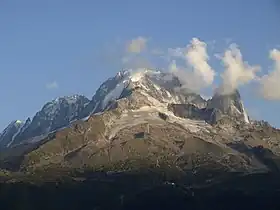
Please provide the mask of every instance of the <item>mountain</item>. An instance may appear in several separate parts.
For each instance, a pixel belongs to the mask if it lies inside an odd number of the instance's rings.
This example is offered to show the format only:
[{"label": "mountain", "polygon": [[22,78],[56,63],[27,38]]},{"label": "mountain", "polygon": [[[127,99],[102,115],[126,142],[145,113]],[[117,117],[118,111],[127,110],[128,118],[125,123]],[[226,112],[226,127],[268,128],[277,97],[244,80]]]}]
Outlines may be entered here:
[{"label": "mountain", "polygon": [[134,90],[138,88],[145,88],[145,91],[150,94],[157,94],[152,96],[155,97],[160,101],[172,102],[192,102],[198,105],[205,106],[206,102],[200,95],[188,92],[186,90],[182,91],[178,91],[182,85],[180,83],[178,78],[171,74],[158,71],[144,70],[146,69],[135,72],[132,70],[125,70],[118,72],[116,76],[109,79],[102,84],[95,94],[83,113],[82,117],[86,117],[90,114],[100,112],[104,110],[110,106],[111,102],[117,99],[122,98],[127,96]]},{"label": "mountain", "polygon": [[[140,71],[124,70],[104,82],[90,100],[82,96],[63,97],[46,104],[34,117],[23,122],[14,121],[1,134],[2,147],[0,153],[0,182],[9,193],[2,191],[1,197],[13,199],[15,195],[22,199],[31,200],[35,197],[49,200],[44,205],[51,205],[52,209],[63,203],[64,208],[81,209],[85,204],[85,198],[91,202],[91,207],[97,209],[130,209],[145,202],[148,205],[158,199],[156,206],[145,206],[145,209],[158,209],[163,202],[174,205],[183,202],[185,206],[192,207],[190,203],[186,204],[182,201],[193,199],[200,204],[204,203],[206,207],[212,194],[217,200],[210,205],[221,204],[226,197],[232,198],[237,195],[247,196],[274,195],[279,191],[280,159],[280,131],[263,121],[251,121],[246,113],[240,94],[237,90],[227,95],[216,91],[212,98],[207,100],[185,88],[177,77],[170,73],[144,69]],[[81,199],[73,207],[74,198]],[[233,202],[235,209],[238,202]],[[128,208],[122,208],[125,203]]]},{"label": "mountain", "polygon": [[[121,71],[103,83],[90,100],[83,96],[76,95],[58,98],[44,105],[42,109],[34,116],[32,120],[28,119],[25,123],[12,123],[5,129],[1,135],[2,154],[0,159],[4,160],[6,166],[11,161],[20,159],[19,167],[24,168],[44,167],[54,163],[69,167],[80,167],[82,161],[84,165],[92,167],[97,162],[111,164],[112,158],[108,153],[101,155],[101,151],[110,147],[118,161],[123,160],[138,153],[146,156],[168,158],[175,155],[177,159],[193,158],[192,154],[198,151],[207,156],[205,160],[211,161],[215,164],[223,162],[225,158],[231,158],[225,170],[270,170],[268,166],[260,160],[254,153],[259,146],[269,149],[274,154],[278,154],[279,136],[278,130],[271,127],[249,122],[240,94],[237,90],[228,95],[221,94],[217,91],[212,98],[206,101],[201,96],[183,88],[177,77],[169,73],[144,69],[139,71],[125,70]],[[123,144],[135,149],[135,154],[125,150]],[[244,157],[244,147],[252,155]],[[149,139],[145,141],[131,140],[139,138]],[[265,138],[268,131],[270,139]],[[139,146],[142,151],[137,151]],[[238,147],[243,148],[239,152]],[[214,154],[209,156],[209,152]],[[99,154],[97,159],[95,154]]]},{"label": "mountain", "polygon": [[[199,107],[206,107],[206,102],[200,95],[189,92],[186,90],[180,90],[181,85],[178,78],[168,73],[164,73],[159,71],[143,70],[135,73],[131,70],[123,70],[113,77],[104,82],[96,92],[90,101],[84,96],[76,95],[58,98],[45,104],[41,110],[33,117],[32,122],[29,117],[25,123],[18,127],[18,130],[13,129],[9,132],[4,132],[0,139],[0,147],[4,148],[28,141],[39,141],[45,138],[50,133],[69,125],[72,122],[76,120],[86,119],[89,115],[100,112],[110,108],[111,104],[116,100],[128,96],[133,91],[138,88],[145,88],[146,93],[156,98],[161,102],[174,103],[190,103],[195,104]],[[10,125],[5,129],[10,131]]]},{"label": "mountain", "polygon": [[36,113],[32,120],[29,118],[23,123],[15,121],[8,125],[6,129],[2,133],[0,137],[0,147],[9,147],[27,141],[34,141],[39,140],[43,138],[48,134],[59,129],[69,125],[70,122],[79,118],[80,114],[84,109],[89,102],[89,98],[88,100],[85,96],[77,95],[61,97],[45,104],[40,111]]},{"label": "mountain", "polygon": [[[254,153],[260,145],[275,154],[279,154],[279,131],[271,127],[258,126],[250,122],[243,105],[240,94],[237,90],[228,95],[223,95],[216,92],[212,98],[206,101],[201,96],[183,88],[177,77],[169,73],[144,69],[140,71],[125,70],[104,82],[90,101],[83,96],[75,96],[59,98],[44,105],[42,109],[32,119],[8,132],[9,128],[1,136],[7,136],[4,142],[9,147],[1,154],[6,165],[14,165],[14,159],[20,160],[18,167],[26,169],[49,166],[54,164],[76,168],[82,165],[92,167],[96,164],[111,164],[115,161],[130,161],[130,157],[151,157],[150,163],[161,158],[171,158],[175,162],[179,160],[184,165],[187,159],[197,159],[192,155],[198,152],[203,160],[217,165],[225,170],[251,170],[270,170],[272,165],[268,166]],[[8,141],[8,133],[13,137]],[[270,135],[270,140],[265,136]],[[128,148],[133,148],[134,153]],[[226,161],[226,166],[221,163]],[[244,153],[244,148],[248,153]],[[238,148],[242,148],[239,152]]]}]

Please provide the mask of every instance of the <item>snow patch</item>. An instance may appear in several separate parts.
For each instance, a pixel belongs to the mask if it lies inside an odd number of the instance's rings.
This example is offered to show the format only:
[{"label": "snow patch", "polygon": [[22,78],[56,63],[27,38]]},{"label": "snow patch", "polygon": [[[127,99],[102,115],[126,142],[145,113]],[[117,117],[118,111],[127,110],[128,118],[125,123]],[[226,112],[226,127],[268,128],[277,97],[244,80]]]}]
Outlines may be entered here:
[{"label": "snow patch", "polygon": [[90,114],[93,114],[96,110],[100,103],[100,101],[98,101],[95,105],[93,109]]},{"label": "snow patch", "polygon": [[12,121],[2,132],[1,134],[0,132],[0,137],[7,135],[5,134],[8,133],[11,128],[13,128],[13,126],[17,126],[16,121]]},{"label": "snow patch", "polygon": [[88,116],[81,119],[83,121],[87,121],[89,119],[91,115]]},{"label": "snow patch", "polygon": [[165,93],[166,91],[167,96],[171,98],[172,96],[169,91],[166,90]]},{"label": "snow patch", "polygon": [[[194,133],[201,131],[209,132],[208,131],[208,125],[205,121],[199,120],[194,120],[182,118],[175,116],[173,112],[169,111],[167,108],[167,104],[162,103],[153,101],[154,102],[154,106],[144,106],[137,110],[133,110],[134,114],[135,112],[144,111],[148,111],[152,112],[153,111],[160,112],[165,114],[169,117],[169,121],[174,123],[174,122],[179,124],[183,126],[185,128]],[[152,98],[148,99],[151,100],[151,99]]]},{"label": "snow patch", "polygon": [[25,123],[21,123],[19,129],[18,127],[18,131],[12,136],[11,140],[7,145],[7,147],[10,147],[14,141],[17,136],[21,133],[25,131],[28,127],[30,125],[31,121],[27,120],[26,121]]},{"label": "snow patch", "polygon": [[23,124],[22,123],[21,127],[19,127],[18,131],[13,135],[11,140],[7,145],[7,147],[11,147],[10,146],[14,141],[15,137],[21,132],[21,128],[25,125]]},{"label": "snow patch", "polygon": [[154,84],[153,85],[157,91],[161,91],[161,89],[158,85]]},{"label": "snow patch", "polygon": [[243,102],[241,102],[242,112],[243,112],[244,120],[246,123],[250,123],[249,118],[245,110]]},{"label": "snow patch", "polygon": [[115,100],[119,99],[119,98],[121,95],[123,91],[126,87],[128,84],[128,80],[124,80],[122,81],[116,85],[116,87],[105,96],[102,103],[102,109],[103,109],[107,106],[109,102]]}]

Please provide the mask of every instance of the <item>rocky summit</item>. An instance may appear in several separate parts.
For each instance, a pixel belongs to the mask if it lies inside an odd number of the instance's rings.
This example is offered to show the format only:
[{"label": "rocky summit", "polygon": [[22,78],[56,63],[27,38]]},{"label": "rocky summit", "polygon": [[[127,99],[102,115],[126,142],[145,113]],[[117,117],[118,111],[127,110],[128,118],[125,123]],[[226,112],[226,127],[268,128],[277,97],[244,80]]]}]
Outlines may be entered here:
[{"label": "rocky summit", "polygon": [[[185,209],[189,207],[193,209],[240,209],[257,208],[273,204],[263,200],[250,200],[249,198],[264,196],[275,196],[279,194],[280,140],[280,131],[263,121],[252,121],[247,114],[238,89],[227,95],[216,92],[211,99],[206,100],[199,95],[184,88],[177,77],[170,73],[143,69],[139,71],[124,70],[103,83],[91,99],[78,95],[59,98],[46,104],[32,119],[28,118],[25,122],[14,121],[0,134],[0,166],[2,170],[0,177],[2,183],[0,199],[4,198],[11,199],[10,195],[17,196],[24,203],[35,198],[46,200],[46,206],[36,202],[31,208],[56,209],[93,209]],[[242,195],[244,204],[234,202],[229,206],[224,202]],[[21,189],[28,194],[23,199]],[[91,208],[84,207],[91,204]],[[92,203],[88,203],[91,197]]]}]

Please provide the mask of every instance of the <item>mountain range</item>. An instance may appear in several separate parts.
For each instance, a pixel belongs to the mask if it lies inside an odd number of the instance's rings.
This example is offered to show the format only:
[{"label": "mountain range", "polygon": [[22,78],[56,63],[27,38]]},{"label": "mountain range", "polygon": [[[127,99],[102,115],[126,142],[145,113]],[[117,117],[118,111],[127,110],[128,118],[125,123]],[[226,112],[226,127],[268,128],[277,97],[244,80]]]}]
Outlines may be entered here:
[{"label": "mountain range", "polygon": [[[152,160],[161,157],[165,159],[171,158],[177,164],[178,159],[188,160],[190,155],[202,155],[206,162],[211,160],[229,170],[248,171],[278,169],[277,155],[279,151],[279,131],[263,121],[251,121],[246,112],[239,91],[235,90],[230,94],[224,95],[218,90],[214,93],[213,97],[207,100],[185,88],[174,74],[153,70],[143,69],[139,71],[123,70],[107,80],[100,86],[91,100],[81,95],[68,96],[59,98],[47,103],[35,115],[31,121],[30,117],[24,122],[17,120],[10,123],[0,136],[0,167],[16,170],[30,170],[57,165],[73,168],[88,167],[95,165],[111,165],[117,161],[129,161],[135,158],[150,156]],[[273,161],[268,165],[259,155],[273,157]],[[115,155],[116,160],[112,159],[111,152]],[[130,145],[129,148],[124,149],[124,145]],[[138,137],[146,141],[137,141]],[[260,154],[254,154],[260,150]]]},{"label": "mountain range", "polygon": [[38,111],[31,121],[30,117],[23,122],[19,120],[12,121],[3,131],[0,135],[0,147],[3,148],[9,147],[26,142],[30,142],[39,141],[51,132],[55,132],[70,125],[74,121],[83,119],[93,114],[107,110],[111,103],[115,100],[126,97],[133,88],[145,88],[143,93],[147,94],[162,103],[170,103],[169,109],[181,110],[183,108],[187,118],[195,118],[209,122],[214,122],[219,115],[224,114],[228,114],[232,116],[239,116],[249,123],[249,120],[242,103],[240,95],[237,90],[232,94],[227,96],[215,94],[213,98],[207,101],[199,95],[186,90],[182,89],[178,78],[171,74],[157,71],[148,70],[144,70],[135,73],[131,70],[126,70],[118,72],[116,76],[110,78],[101,85],[91,100],[81,95],[76,95],[57,98],[45,104],[40,111]]},{"label": "mountain range", "polygon": [[[47,103],[33,117],[22,122],[18,120],[11,122],[0,135],[0,199],[1,207],[15,209],[14,203],[20,203],[20,208],[33,209],[171,209],[176,205],[179,209],[193,208],[199,206],[203,209],[258,209],[272,205],[270,198],[279,194],[280,144],[280,131],[264,121],[252,121],[247,114],[238,89],[226,95],[218,89],[211,98],[206,100],[198,94],[186,89],[180,82],[179,78],[170,73],[153,70],[142,69],[141,71],[122,70],[102,84],[91,99],[78,95],[61,97]],[[242,196],[242,202],[232,202],[234,196]],[[279,207],[276,198],[273,205]],[[256,198],[250,201],[246,198]],[[255,199],[262,196],[264,199]]]},{"label": "mountain range", "polygon": [[[82,95],[76,95],[58,98],[45,104],[41,110],[32,119],[28,118],[25,122],[17,120],[10,123],[0,136],[1,153],[0,158],[0,166],[5,168],[16,167],[17,169],[43,167],[54,164],[61,164],[68,167],[80,168],[82,162],[86,166],[98,163],[92,155],[113,147],[118,144],[116,154],[122,161],[128,159],[130,151],[122,152],[124,142],[130,142],[129,139],[137,139],[137,133],[144,138],[149,128],[148,136],[151,142],[141,146],[145,155],[158,156],[157,150],[162,151],[164,157],[175,156],[179,158],[186,155],[195,154],[202,149],[204,155],[213,152],[211,148],[218,153],[214,155],[219,163],[225,159],[234,160],[231,164],[236,165],[231,167],[227,166],[231,170],[241,169],[260,170],[270,170],[272,166],[265,163],[253,153],[256,148],[269,151],[274,158],[279,152],[279,131],[265,122],[251,121],[246,112],[238,89],[227,95],[222,94],[217,90],[211,99],[206,100],[199,95],[183,87],[178,77],[170,73],[152,70],[142,69],[141,71],[123,70],[107,80],[100,86],[91,100]],[[108,151],[104,158],[111,164],[111,158]],[[155,145],[151,148],[157,151],[150,154],[150,145]],[[136,145],[134,150],[142,156]],[[277,164],[273,162],[273,169],[277,168]],[[213,154],[206,158],[213,158]],[[188,148],[189,143],[192,147]]]}]

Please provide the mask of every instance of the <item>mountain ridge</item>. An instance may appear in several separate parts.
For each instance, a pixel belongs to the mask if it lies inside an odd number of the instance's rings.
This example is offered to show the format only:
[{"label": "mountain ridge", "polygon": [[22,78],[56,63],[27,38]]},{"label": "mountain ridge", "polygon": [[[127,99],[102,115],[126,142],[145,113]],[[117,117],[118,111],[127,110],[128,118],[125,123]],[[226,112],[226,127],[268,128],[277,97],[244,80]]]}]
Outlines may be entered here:
[{"label": "mountain ridge", "polygon": [[[138,138],[150,138],[151,144],[160,150],[161,144],[167,144],[163,153],[158,155],[168,158],[174,156],[180,156],[178,152],[190,154],[197,151],[207,152],[203,148],[210,144],[210,148],[217,148],[212,151],[220,151],[226,156],[226,151],[230,151],[234,154],[228,164],[233,164],[233,170],[246,169],[235,161],[239,160],[249,168],[267,168],[266,164],[259,162],[257,157],[249,157],[243,158],[242,152],[235,149],[243,146],[238,144],[244,141],[246,150],[251,151],[250,147],[256,147],[262,145],[274,152],[278,153],[278,132],[274,133],[275,137],[262,142],[263,134],[258,129],[256,124],[249,122],[248,116],[246,112],[238,90],[229,95],[220,95],[216,93],[211,99],[205,100],[199,95],[182,88],[178,78],[170,73],[145,69],[137,72],[122,71],[105,81],[97,90],[91,100],[79,95],[70,96],[68,101],[64,98],[59,98],[45,104],[32,120],[28,120],[13,133],[20,133],[10,141],[6,140],[6,147],[1,148],[0,163],[5,168],[15,164],[21,170],[29,168],[44,167],[55,163],[73,167],[81,167],[80,161],[93,167],[91,162],[97,160],[90,160],[93,153],[108,147],[108,144],[122,144],[122,140]],[[214,159],[215,165],[224,159],[217,153],[218,157],[206,155],[206,159]],[[151,149],[146,143],[140,147],[148,149],[139,151],[141,156]],[[106,159],[111,157],[102,155],[97,162],[109,164]],[[191,150],[182,146],[189,141],[195,146]],[[126,159],[118,150],[117,155],[121,159]],[[248,133],[250,129],[256,133],[252,136]],[[135,150],[139,149],[136,143],[132,143]],[[252,163],[246,163],[246,158],[252,159]],[[173,137],[166,133],[167,130],[175,135]],[[128,156],[133,156],[130,151],[126,151]],[[154,160],[154,153],[148,152]],[[268,132],[274,132],[269,126]],[[151,133],[147,136],[147,128]],[[275,148],[270,145],[277,144]]]},{"label": "mountain ridge", "polygon": [[[42,135],[60,128],[68,124],[77,117],[78,113],[85,107],[82,107],[90,101],[84,96],[75,94],[71,96],[59,97],[50,101],[43,105],[41,109],[35,115],[32,120],[28,117],[24,123],[21,123],[21,126],[18,126],[17,129],[10,130],[9,136],[5,135],[3,131],[1,134],[0,141],[0,147],[8,147],[15,142],[16,143],[26,139]],[[55,126],[55,121],[59,121],[57,119],[60,114],[62,118],[68,117],[68,119],[61,119],[59,123],[61,123]],[[36,130],[36,128],[42,128],[42,130]],[[68,113],[62,113],[65,112],[70,112]],[[42,126],[41,124],[46,124]],[[10,126],[8,125],[6,129]]]},{"label": "mountain ridge", "polygon": [[[237,91],[230,95],[214,95],[210,100],[205,100],[199,95],[184,89],[180,90],[181,85],[178,79],[171,74],[165,72],[144,70],[136,73],[127,71],[123,71],[105,81],[96,92],[90,101],[86,99],[79,111],[79,116],[68,121],[66,125],[40,136],[36,136],[27,141],[25,140],[4,149],[0,157],[0,167],[8,168],[16,166],[17,170],[31,170],[38,168],[52,166],[57,164],[61,167],[79,168],[84,166],[98,168],[99,166],[114,167],[120,161],[131,161],[143,156],[149,157],[151,163],[157,163],[159,157],[177,164],[179,159],[184,162],[188,159],[196,160],[202,158],[204,164],[212,162],[225,170],[267,170],[276,167],[271,165],[267,166],[259,156],[255,154],[260,145],[276,154],[280,153],[279,146],[279,132],[267,124],[259,124],[260,129],[256,123],[248,123],[239,92]],[[265,139],[266,134],[270,134],[270,139]],[[192,155],[199,151],[198,157]],[[124,145],[129,145],[133,152]],[[118,170],[125,170],[117,166]],[[139,142],[139,138],[145,140]]]},{"label": "mountain ridge", "polygon": [[[74,121],[86,118],[92,114],[104,111],[110,102],[126,96],[125,95],[134,88],[138,88],[142,86],[143,81],[147,81],[145,85],[149,88],[157,89],[156,94],[161,88],[165,89],[159,94],[163,94],[163,96],[158,95],[157,97],[161,97],[165,102],[177,104],[193,104],[200,108],[207,108],[207,110],[211,109],[211,104],[217,95],[216,92],[211,99],[205,100],[198,94],[193,93],[188,90],[180,89],[182,85],[180,83],[179,79],[174,75],[170,73],[153,70],[143,69],[136,71],[130,69],[118,72],[115,76],[111,77],[101,84],[101,85],[96,91],[91,100],[86,98],[85,96],[75,94],[71,96],[60,97],[51,101],[46,103],[39,112],[36,113],[32,120],[28,119],[26,121],[24,131],[14,130],[11,132],[15,135],[13,138],[5,136],[0,139],[0,147],[9,147],[15,142],[19,142],[38,136],[46,134],[69,125]],[[40,124],[35,126],[34,119],[35,118],[41,118],[37,116],[44,111],[48,105],[49,105],[62,100],[72,100],[76,98],[81,98],[82,103],[78,107],[79,111],[77,115],[73,117],[64,114],[63,117],[70,119],[65,122],[61,122],[56,126],[45,128],[43,130],[34,132],[34,129],[30,132],[34,134],[25,135],[26,131],[26,127],[37,127],[44,127],[39,119],[36,122]],[[243,110],[237,109],[239,115],[243,115],[244,120],[249,124],[249,120],[243,104],[241,100],[239,92],[237,90],[233,95],[237,96],[233,101],[243,107]],[[222,106],[228,106],[227,109],[231,108],[230,104],[224,105],[227,103],[225,102],[215,104],[214,107],[218,105]],[[227,110],[221,110],[220,106],[217,113],[221,111],[226,114]],[[230,110],[231,114],[236,115],[236,110]],[[213,119],[217,117],[215,113],[215,117],[210,117]],[[225,98],[224,96],[217,98]],[[47,112],[46,114],[53,115]],[[229,101],[228,99],[223,101]],[[235,103],[233,107],[236,107]],[[211,120],[207,121],[211,123]],[[7,140],[10,138],[10,142]]]},{"label": "mountain ridge", "polygon": [[[182,208],[198,206],[202,209],[214,209],[218,206],[222,209],[228,209],[228,202],[232,208],[246,209],[263,204],[271,207],[271,196],[279,194],[280,154],[280,130],[272,127],[267,122],[249,120],[238,90],[229,95],[213,95],[212,99],[205,100],[199,95],[182,88],[178,80],[167,73],[153,72],[144,72],[135,75],[125,72],[119,73],[102,84],[90,101],[86,100],[78,110],[79,116],[70,119],[71,112],[59,112],[66,113],[67,125],[46,133],[4,148],[0,148],[0,200],[9,200],[13,204],[16,199],[24,202],[19,205],[30,209],[30,203],[34,209],[42,208],[77,209],[85,208],[106,209],[122,209],[161,209],[163,203],[169,206],[165,209],[173,209],[175,205]],[[235,196],[243,198],[244,202],[231,202]],[[31,124],[31,118],[25,123],[20,123],[16,128]],[[33,205],[35,200],[39,200],[38,205]],[[279,206],[278,202],[274,202],[275,206]],[[193,206],[190,201],[196,202]],[[249,207],[244,204],[245,200]]]}]

